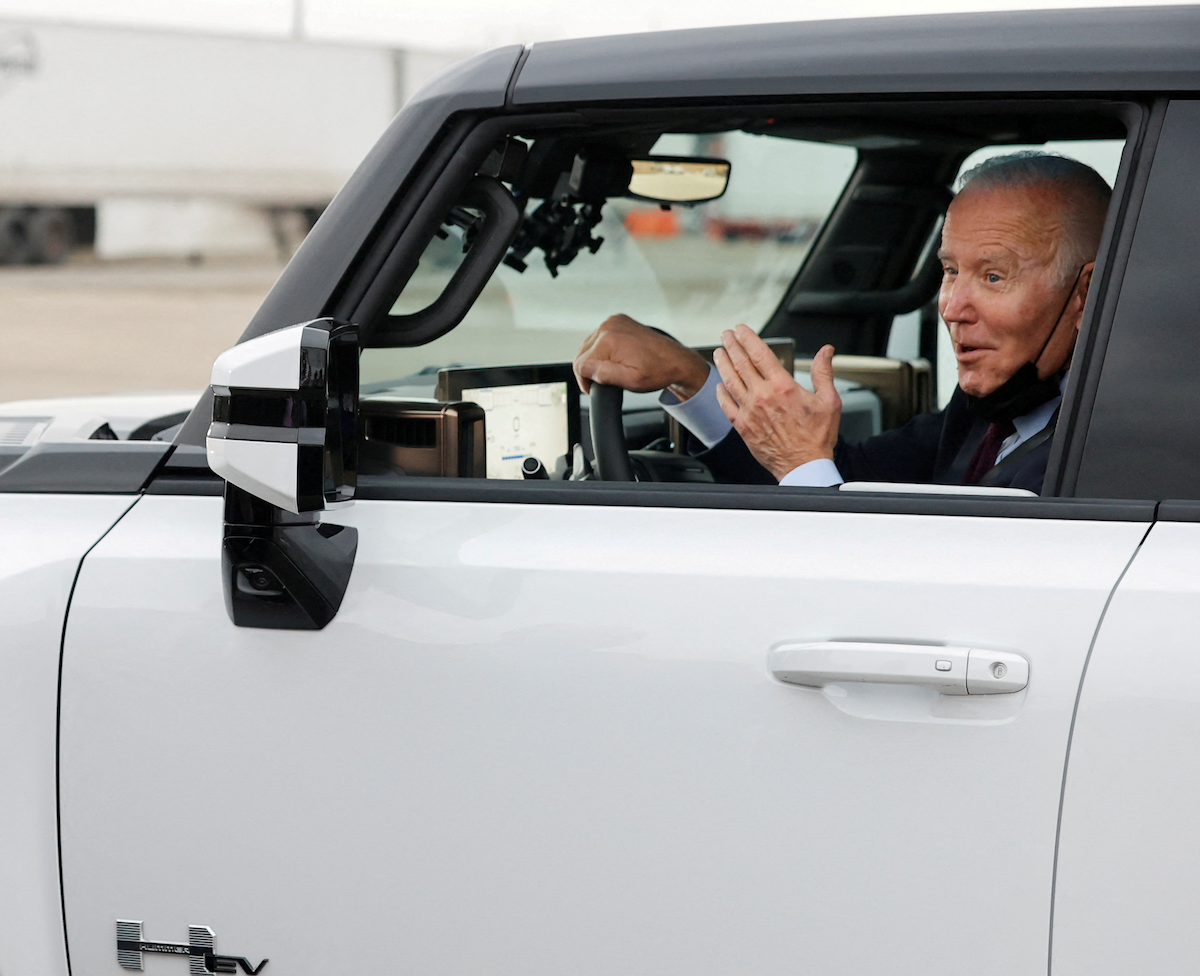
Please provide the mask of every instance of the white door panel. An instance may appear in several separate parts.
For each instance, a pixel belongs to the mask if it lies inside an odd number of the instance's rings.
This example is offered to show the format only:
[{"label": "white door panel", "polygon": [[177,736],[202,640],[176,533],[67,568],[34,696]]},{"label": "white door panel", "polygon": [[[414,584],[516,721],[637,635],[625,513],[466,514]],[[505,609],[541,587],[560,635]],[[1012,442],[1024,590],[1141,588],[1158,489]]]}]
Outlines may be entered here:
[{"label": "white door panel", "polygon": [[[88,558],[74,601],[65,654],[62,764],[64,868],[72,953],[88,973],[116,973],[114,920],[144,919],[146,938],[182,941],[190,924],[212,926],[219,952],[270,960],[277,973],[362,972],[552,974],[794,972],[1009,974],[1045,965],[1052,863],[1065,744],[1081,667],[1106,598],[1145,532],[1144,524],[880,515],[363,501],[332,519],[360,529],[357,563],[340,615],[321,633],[236,629],[226,618],[220,586],[220,499],[149,496]],[[834,683],[821,692],[772,679],[767,657],[776,644],[834,640],[926,642],[1018,653],[1030,662],[1029,687],[1013,695],[944,696],[925,686]],[[182,972],[182,960],[149,958],[162,974]]]},{"label": "white door panel", "polygon": [[1095,643],[1080,697],[1066,782],[1055,903],[1053,970],[1054,976],[1185,972],[1195,970],[1200,941],[1194,913],[1200,901],[1200,833],[1197,828],[1200,777],[1200,524],[1157,522],[1114,594]]},{"label": "white door panel", "polygon": [[7,974],[33,973],[60,976],[66,975],[59,878],[55,764],[59,656],[64,618],[73,581],[82,556],[133,503],[131,497],[0,493],[0,790],[0,972]]}]

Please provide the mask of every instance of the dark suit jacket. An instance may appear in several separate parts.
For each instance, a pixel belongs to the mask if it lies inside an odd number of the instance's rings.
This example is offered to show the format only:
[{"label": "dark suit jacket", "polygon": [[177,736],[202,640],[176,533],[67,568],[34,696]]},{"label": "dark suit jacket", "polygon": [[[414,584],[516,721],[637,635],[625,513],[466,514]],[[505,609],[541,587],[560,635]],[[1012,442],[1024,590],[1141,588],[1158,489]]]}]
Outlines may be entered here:
[{"label": "dark suit jacket", "polygon": [[[916,416],[905,425],[852,446],[839,439],[834,460],[845,482],[855,481],[960,484],[986,429],[987,423],[969,413],[966,396],[958,388],[944,410]],[[735,430],[707,451],[693,438],[694,456],[705,462],[719,482],[745,484],[776,484],[774,477],[755,460]],[[1024,488],[1040,494],[1052,443],[1048,437],[1036,446],[998,464],[981,483],[992,486]]]}]

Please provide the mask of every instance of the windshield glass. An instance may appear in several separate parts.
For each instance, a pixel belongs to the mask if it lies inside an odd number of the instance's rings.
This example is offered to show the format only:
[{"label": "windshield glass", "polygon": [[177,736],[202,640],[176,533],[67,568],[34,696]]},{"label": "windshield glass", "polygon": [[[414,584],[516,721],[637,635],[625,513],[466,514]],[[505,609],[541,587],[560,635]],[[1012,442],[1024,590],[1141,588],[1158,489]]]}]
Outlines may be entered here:
[{"label": "windshield glass", "polygon": [[[690,346],[717,343],[722,330],[744,322],[758,329],[773,312],[804,259],[813,238],[833,208],[856,164],[857,152],[850,147],[734,132],[711,134],[667,134],[652,149],[658,155],[719,157],[732,163],[728,192],[717,200],[692,207],[670,207],[626,199],[609,199],[594,234],[604,239],[596,254],[584,250],[552,278],[536,249],[529,255],[524,273],[502,264],[460,326],[427,346],[399,349],[367,349],[361,359],[363,388],[376,390],[391,386],[432,386],[437,368],[452,365],[499,365],[572,360],[584,338],[609,316],[620,312],[666,331]],[[431,303],[445,286],[462,250],[454,235],[433,243],[398,301],[396,312],[414,311]]]}]

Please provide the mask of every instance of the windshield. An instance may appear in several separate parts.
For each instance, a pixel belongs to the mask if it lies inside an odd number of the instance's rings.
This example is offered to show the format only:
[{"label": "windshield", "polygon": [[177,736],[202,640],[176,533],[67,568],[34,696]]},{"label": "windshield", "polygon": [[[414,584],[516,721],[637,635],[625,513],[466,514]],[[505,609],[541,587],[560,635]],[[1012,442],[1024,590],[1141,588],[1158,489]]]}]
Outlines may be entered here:
[{"label": "windshield", "polygon": [[[802,262],[815,235],[836,203],[856,164],[857,150],[847,147],[731,131],[714,134],[665,134],[652,151],[662,155],[720,157],[732,164],[728,191],[720,199],[696,206],[666,208],[630,199],[609,199],[595,232],[604,242],[594,254],[584,250],[553,278],[535,251],[523,273],[501,264],[463,322],[447,335],[427,345],[413,348],[365,350],[361,362],[363,389],[433,386],[437,368],[453,365],[500,365],[571,360],[585,337],[610,315],[622,313],[665,330],[689,346],[716,343],[722,330],[744,322],[758,329],[775,309]],[[431,303],[447,284],[461,252],[461,238],[452,232],[447,239],[433,241],[397,303],[396,312],[414,311]]]}]

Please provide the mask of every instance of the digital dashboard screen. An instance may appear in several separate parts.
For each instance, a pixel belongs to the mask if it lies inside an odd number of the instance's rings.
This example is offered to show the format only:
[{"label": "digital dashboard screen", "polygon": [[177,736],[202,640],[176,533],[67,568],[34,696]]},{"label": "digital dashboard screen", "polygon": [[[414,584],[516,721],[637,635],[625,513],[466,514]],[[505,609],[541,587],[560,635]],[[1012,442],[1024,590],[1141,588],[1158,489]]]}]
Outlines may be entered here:
[{"label": "digital dashboard screen", "polygon": [[478,404],[485,411],[486,477],[492,479],[522,480],[521,463],[527,457],[534,456],[552,473],[557,460],[569,452],[568,382],[560,381],[466,389],[461,390],[461,399]]}]

